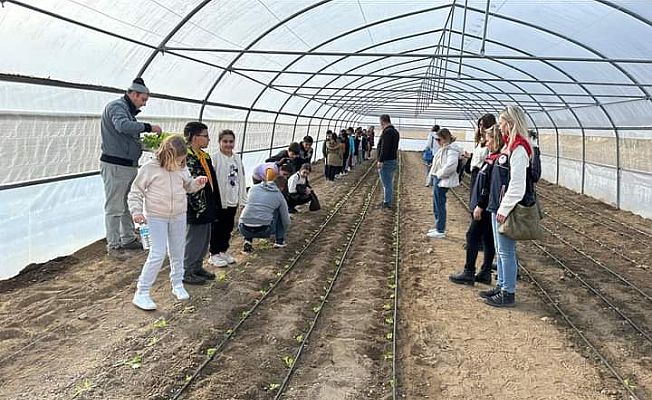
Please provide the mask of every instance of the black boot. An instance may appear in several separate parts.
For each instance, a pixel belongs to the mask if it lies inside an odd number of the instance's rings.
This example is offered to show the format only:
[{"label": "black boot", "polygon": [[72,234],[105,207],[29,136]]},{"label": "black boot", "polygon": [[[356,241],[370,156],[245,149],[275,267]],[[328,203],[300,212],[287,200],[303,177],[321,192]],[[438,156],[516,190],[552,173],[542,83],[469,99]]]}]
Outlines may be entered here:
[{"label": "black boot", "polygon": [[505,307],[515,307],[515,293],[509,293],[505,291],[501,291],[501,292],[489,298],[485,299],[485,303],[491,306],[500,308]]},{"label": "black boot", "polygon": [[216,276],[216,275],[210,272],[203,268],[200,268],[194,272],[194,275],[205,278],[207,280],[214,280]]},{"label": "black boot", "polygon": [[450,281],[457,284],[461,284],[473,286],[475,284],[474,275],[474,271],[466,269],[464,269],[462,273],[450,275],[449,278]]},{"label": "black boot", "polygon": [[478,293],[481,298],[487,299],[500,293],[502,289],[501,287],[497,285],[493,288],[489,290],[481,291]]},{"label": "black boot", "polygon": [[206,283],[206,279],[204,277],[200,276],[190,273],[186,273],[183,278],[183,283],[190,284],[201,285]]},{"label": "black boot", "polygon": [[475,275],[474,280],[475,278],[475,282],[485,284],[491,284],[492,280],[491,270],[483,268],[479,273]]}]

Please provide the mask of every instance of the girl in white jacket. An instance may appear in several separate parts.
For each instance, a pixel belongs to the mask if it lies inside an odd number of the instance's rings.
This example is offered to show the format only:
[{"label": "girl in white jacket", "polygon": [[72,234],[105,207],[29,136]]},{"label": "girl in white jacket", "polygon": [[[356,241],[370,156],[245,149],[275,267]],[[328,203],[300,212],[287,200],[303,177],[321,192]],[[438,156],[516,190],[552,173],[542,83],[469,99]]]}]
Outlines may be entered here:
[{"label": "girl in white jacket", "polygon": [[134,305],[144,310],[156,310],[156,305],[150,297],[150,290],[162,266],[167,249],[169,254],[171,268],[170,277],[173,293],[178,300],[187,300],[189,296],[182,283],[184,271],[183,265],[185,245],[187,200],[186,193],[193,193],[203,188],[207,181],[207,176],[199,176],[193,180],[185,164],[187,149],[184,139],[179,135],[173,135],[164,139],[156,153],[156,158],[148,162],[141,167],[132,185],[128,198],[128,205],[135,223],[141,224],[148,223],[150,230],[150,250],[137,284],[137,290],[132,301]]},{"label": "girl in white jacket", "polygon": [[453,188],[459,186],[459,175],[457,172],[457,168],[463,149],[455,143],[456,138],[452,135],[448,129],[444,128],[438,131],[435,139],[440,146],[434,157],[432,166],[430,170],[430,175],[433,180],[433,210],[435,218],[435,228],[428,231],[427,237],[440,239],[445,238],[446,218],[446,195],[449,188]]}]

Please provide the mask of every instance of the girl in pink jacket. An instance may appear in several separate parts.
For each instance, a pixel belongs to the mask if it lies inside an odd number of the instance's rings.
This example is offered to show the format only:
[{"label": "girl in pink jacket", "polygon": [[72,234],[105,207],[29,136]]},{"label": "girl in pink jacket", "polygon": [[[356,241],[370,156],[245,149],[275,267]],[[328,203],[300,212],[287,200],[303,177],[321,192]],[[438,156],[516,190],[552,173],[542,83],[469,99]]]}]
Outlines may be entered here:
[{"label": "girl in pink jacket", "polygon": [[184,138],[179,135],[173,135],[164,139],[156,153],[156,158],[148,162],[141,167],[132,185],[128,198],[128,205],[135,223],[149,225],[151,244],[148,257],[143,267],[132,303],[143,310],[156,310],[156,305],[150,297],[150,290],[162,266],[167,249],[170,257],[172,292],[178,300],[187,300],[189,296],[182,283],[184,269],[183,265],[185,246],[187,199],[185,194],[199,191],[207,182],[207,176],[199,176],[193,180],[185,164],[187,149]]}]

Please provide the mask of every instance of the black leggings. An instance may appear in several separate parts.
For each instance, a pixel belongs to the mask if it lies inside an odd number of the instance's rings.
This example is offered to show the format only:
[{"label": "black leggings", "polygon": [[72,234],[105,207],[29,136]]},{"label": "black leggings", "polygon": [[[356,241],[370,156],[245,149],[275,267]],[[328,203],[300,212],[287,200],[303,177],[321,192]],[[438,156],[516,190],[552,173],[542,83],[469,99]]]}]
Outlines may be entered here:
[{"label": "black leggings", "polygon": [[475,273],[476,268],[475,266],[481,240],[483,244],[484,259],[481,269],[484,272],[490,272],[495,254],[495,250],[493,238],[493,233],[491,223],[491,214],[483,210],[481,219],[478,221],[472,218],[471,223],[466,234],[466,260],[465,269]]},{"label": "black leggings", "polygon": [[237,211],[237,207],[229,207],[225,209],[221,208],[218,209],[218,217],[216,221],[212,223],[210,242],[210,254],[216,254],[224,252],[228,250],[230,244],[231,234],[234,228],[235,216]]},{"label": "black leggings", "polygon": [[328,174],[327,179],[331,181],[334,181],[336,175],[342,171],[342,167],[340,166],[329,165],[328,168]]}]

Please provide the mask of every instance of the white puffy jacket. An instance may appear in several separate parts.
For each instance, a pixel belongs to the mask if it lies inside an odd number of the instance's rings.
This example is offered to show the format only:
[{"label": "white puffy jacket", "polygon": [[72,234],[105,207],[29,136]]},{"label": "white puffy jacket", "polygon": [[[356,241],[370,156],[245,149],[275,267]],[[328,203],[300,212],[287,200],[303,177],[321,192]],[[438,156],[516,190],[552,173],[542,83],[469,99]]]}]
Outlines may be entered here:
[{"label": "white puffy jacket", "polygon": [[457,167],[460,157],[463,152],[463,148],[456,143],[453,142],[440,148],[434,157],[432,166],[430,171],[430,175],[434,176],[439,180],[438,185],[439,187],[452,188],[459,186],[459,176],[457,172]]}]

